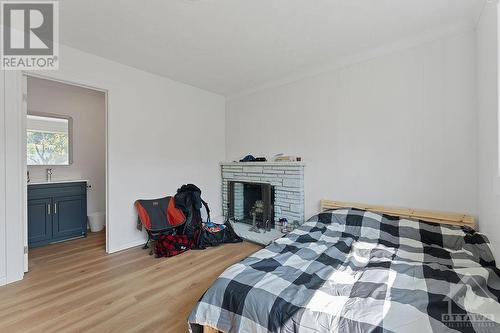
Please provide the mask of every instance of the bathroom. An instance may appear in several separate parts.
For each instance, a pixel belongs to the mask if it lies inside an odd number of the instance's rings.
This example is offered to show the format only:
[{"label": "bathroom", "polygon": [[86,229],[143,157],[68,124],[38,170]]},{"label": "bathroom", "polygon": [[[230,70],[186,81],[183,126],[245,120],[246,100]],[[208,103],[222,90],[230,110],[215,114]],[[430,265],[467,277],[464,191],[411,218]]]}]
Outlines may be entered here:
[{"label": "bathroom", "polygon": [[86,238],[91,235],[102,238],[105,251],[106,183],[106,92],[82,86],[47,79],[35,76],[27,75],[25,79],[26,138],[27,190],[27,228],[25,244],[30,251],[57,243]]}]

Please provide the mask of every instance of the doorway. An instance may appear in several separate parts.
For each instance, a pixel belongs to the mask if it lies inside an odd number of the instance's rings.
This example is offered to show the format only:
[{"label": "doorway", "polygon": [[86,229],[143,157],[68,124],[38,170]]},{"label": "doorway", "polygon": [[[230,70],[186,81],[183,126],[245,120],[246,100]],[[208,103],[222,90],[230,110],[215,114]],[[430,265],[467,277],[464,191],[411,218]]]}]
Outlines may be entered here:
[{"label": "doorway", "polygon": [[24,234],[25,252],[24,268],[27,272],[29,268],[29,250],[85,237],[92,232],[105,234],[106,245],[102,250],[107,252],[108,228],[107,223],[107,90],[100,89],[25,73],[23,77],[23,108],[25,119],[23,127],[25,131],[24,154],[26,171],[25,212]]}]

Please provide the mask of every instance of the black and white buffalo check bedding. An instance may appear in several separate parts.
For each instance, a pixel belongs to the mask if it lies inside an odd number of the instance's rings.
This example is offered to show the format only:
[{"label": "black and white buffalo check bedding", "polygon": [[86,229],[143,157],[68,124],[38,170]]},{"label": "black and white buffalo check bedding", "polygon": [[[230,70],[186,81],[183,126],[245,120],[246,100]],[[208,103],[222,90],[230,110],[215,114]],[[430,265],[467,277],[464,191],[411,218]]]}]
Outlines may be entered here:
[{"label": "black and white buffalo check bedding", "polygon": [[500,271],[496,268],[487,238],[471,229],[408,220],[356,209],[341,209],[318,214],[293,232],[227,269],[205,293],[188,318],[190,331],[200,332],[200,325],[206,325],[224,332],[459,332],[500,332]]}]

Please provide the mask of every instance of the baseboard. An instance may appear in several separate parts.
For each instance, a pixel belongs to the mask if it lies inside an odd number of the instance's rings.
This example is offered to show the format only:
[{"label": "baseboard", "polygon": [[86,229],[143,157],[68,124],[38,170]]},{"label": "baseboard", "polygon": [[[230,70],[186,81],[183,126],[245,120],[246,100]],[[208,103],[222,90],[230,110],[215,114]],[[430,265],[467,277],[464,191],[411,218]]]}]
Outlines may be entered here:
[{"label": "baseboard", "polygon": [[17,274],[16,274],[13,276],[7,276],[6,279],[6,284],[8,284],[23,280],[24,276],[24,269],[22,269],[22,271]]},{"label": "baseboard", "polygon": [[132,248],[144,245],[146,243],[146,239],[140,239],[124,244],[123,244],[117,247],[110,247],[109,250],[109,254],[110,254],[126,250]]}]

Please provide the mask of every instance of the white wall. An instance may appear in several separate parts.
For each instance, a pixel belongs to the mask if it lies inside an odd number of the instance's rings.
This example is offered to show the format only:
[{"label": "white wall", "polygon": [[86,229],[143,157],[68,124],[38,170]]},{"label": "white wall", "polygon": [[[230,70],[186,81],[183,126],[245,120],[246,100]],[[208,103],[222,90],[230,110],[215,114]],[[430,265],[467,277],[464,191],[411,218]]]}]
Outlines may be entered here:
[{"label": "white wall", "polygon": [[23,203],[25,184],[22,170],[24,161],[20,149],[24,138],[22,130],[22,88],[20,75],[12,71],[0,72],[1,89],[0,98],[0,138],[0,174],[0,220],[0,285],[22,279],[24,269],[23,264],[23,250],[24,246],[23,235],[23,222],[25,217]]},{"label": "white wall", "polygon": [[498,158],[498,78],[497,74],[498,68],[498,46],[497,9],[495,4],[487,2],[477,27],[477,80],[478,102],[478,160],[479,166],[478,170],[479,178],[479,220],[481,231],[487,235],[492,243],[497,260],[500,260],[500,186]]},{"label": "white wall", "polygon": [[278,87],[265,89],[246,96],[235,97],[228,100],[226,114],[227,132],[226,143],[227,159],[233,160],[249,153],[269,156],[281,152],[302,156],[307,164],[305,177],[306,195],[306,217],[319,210],[319,202],[322,198],[463,212],[477,214],[476,129],[475,96],[475,34],[470,30],[405,50],[401,50],[363,62]]},{"label": "white wall", "polygon": [[[88,213],[104,211],[106,207],[105,164],[106,160],[105,151],[106,144],[105,131],[105,114],[106,108],[105,93],[88,89],[43,79],[28,77],[28,111],[46,113],[71,117],[73,121],[72,130],[73,141],[72,145],[73,157],[73,163],[68,166],[51,167],[53,171],[53,180],[62,179],[87,179],[91,187],[88,192]],[[44,180],[46,176],[46,166],[28,166],[31,181]]]},{"label": "white wall", "polygon": [[[5,187],[5,167],[6,163],[5,148],[5,140],[3,140],[0,145],[0,286],[6,283],[6,233],[5,234],[6,223],[5,194],[6,196]],[[5,138],[5,110],[4,105],[5,101],[4,96],[4,77],[3,72],[0,72],[0,138]]]},{"label": "white wall", "polygon": [[[191,182],[199,185],[204,191],[204,196],[214,210],[214,215],[221,214],[220,172],[219,162],[225,158],[224,127],[225,98],[221,96],[85,53],[75,49],[62,46],[60,50],[60,70],[37,73],[58,80],[68,81],[108,90],[108,231],[108,245],[110,253],[141,244],[146,237],[135,228],[136,214],[132,203],[139,198],[152,198],[175,193],[176,189],[184,183]],[[17,123],[21,118],[20,73],[10,72],[6,81],[6,99],[19,102],[13,110],[18,120],[7,119],[4,129],[23,127]],[[21,265],[18,269],[22,277],[22,241],[12,239],[12,249],[8,243],[6,259],[11,258]],[[7,161],[22,160],[21,143],[11,141],[6,144],[10,148],[7,152]],[[22,166],[15,171],[10,170],[13,181],[18,182],[17,187],[21,193],[23,176]],[[12,204],[22,204],[22,195],[8,193]],[[21,226],[22,209],[17,207],[21,216],[10,220],[13,226]],[[16,232],[7,230],[7,239]]]},{"label": "white wall", "polygon": [[198,184],[204,191],[205,198],[217,212],[221,205],[219,161],[225,156],[224,141],[224,120],[225,98],[208,92],[72,49],[63,47],[61,51],[61,63],[59,72],[47,73],[57,78],[103,88],[108,90],[108,147],[109,223],[108,228],[110,253],[139,244],[145,239],[135,228],[136,214],[133,204],[137,198],[153,198],[175,193],[176,189],[183,183],[190,182]]}]

